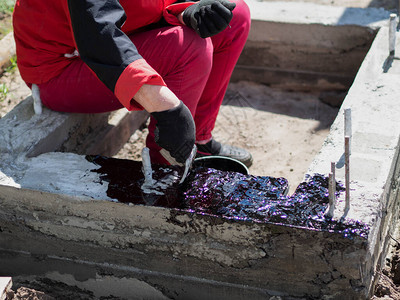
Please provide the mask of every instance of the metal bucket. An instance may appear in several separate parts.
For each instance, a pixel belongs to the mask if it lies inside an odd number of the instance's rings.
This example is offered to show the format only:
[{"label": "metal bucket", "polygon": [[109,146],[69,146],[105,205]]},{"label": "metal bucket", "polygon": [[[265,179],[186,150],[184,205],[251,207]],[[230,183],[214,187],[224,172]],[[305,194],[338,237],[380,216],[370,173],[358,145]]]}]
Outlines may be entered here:
[{"label": "metal bucket", "polygon": [[212,168],[223,171],[236,172],[241,173],[245,175],[249,175],[249,171],[247,167],[241,162],[237,160],[231,158],[220,156],[206,156],[204,157],[196,158],[193,163],[193,167],[199,167]]}]

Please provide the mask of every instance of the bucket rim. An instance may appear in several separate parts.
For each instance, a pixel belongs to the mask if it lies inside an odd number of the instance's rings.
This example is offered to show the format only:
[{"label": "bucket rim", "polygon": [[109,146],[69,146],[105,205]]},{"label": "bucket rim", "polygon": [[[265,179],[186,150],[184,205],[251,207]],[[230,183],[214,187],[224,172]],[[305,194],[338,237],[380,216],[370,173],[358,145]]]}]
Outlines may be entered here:
[{"label": "bucket rim", "polygon": [[249,174],[249,170],[247,166],[243,163],[236,159],[224,156],[221,156],[216,155],[212,156],[208,156],[198,157],[194,159],[194,162],[199,161],[205,160],[218,159],[228,160],[240,165],[242,166],[246,173],[245,175],[247,175]]}]

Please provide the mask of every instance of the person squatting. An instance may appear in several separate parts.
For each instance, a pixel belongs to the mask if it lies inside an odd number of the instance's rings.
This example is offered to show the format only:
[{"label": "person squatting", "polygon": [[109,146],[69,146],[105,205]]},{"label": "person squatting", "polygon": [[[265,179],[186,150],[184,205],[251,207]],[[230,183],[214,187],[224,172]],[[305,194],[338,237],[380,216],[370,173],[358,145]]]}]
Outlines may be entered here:
[{"label": "person squatting", "polygon": [[249,8],[243,0],[203,0],[199,1],[149,0],[65,0],[53,1],[31,0],[16,0],[13,18],[14,36],[16,41],[17,61],[21,76],[30,88],[34,84],[38,86],[42,103],[50,109],[62,112],[87,113],[98,113],[112,111],[124,107],[129,110],[147,110],[151,115],[146,145],[149,149],[152,163],[169,164],[159,150],[165,149],[176,162],[184,163],[189,156],[194,145],[197,144],[197,156],[218,155],[234,158],[249,166],[252,162],[252,156],[247,150],[218,142],[212,136],[212,131],[233,70],[246,41],[250,28],[250,17]]}]

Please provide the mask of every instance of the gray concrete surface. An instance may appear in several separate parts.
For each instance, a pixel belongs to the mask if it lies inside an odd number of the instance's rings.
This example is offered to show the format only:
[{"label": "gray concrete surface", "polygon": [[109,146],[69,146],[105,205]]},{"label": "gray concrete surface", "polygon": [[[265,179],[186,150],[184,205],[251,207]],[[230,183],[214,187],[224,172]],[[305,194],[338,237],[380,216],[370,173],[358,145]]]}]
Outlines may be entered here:
[{"label": "gray concrete surface", "polygon": [[[156,288],[169,298],[182,299],[234,299],[236,290],[240,290],[241,297],[251,295],[253,299],[264,299],[275,294],[302,297],[307,296],[320,297],[326,294],[357,294],[348,286],[351,279],[358,286],[359,264],[366,252],[366,242],[363,238],[345,239],[342,235],[269,224],[243,222],[154,207],[132,206],[101,200],[91,200],[70,196],[10,187],[2,187],[0,225],[2,229],[1,245],[8,245],[0,257],[2,268],[0,272],[6,272],[14,276],[18,273],[52,277],[54,272],[70,274],[82,284],[94,280],[103,273],[126,278],[135,278]],[[23,254],[28,258],[40,258],[17,263],[21,257],[15,254]],[[214,293],[218,287],[223,289],[223,293]],[[80,268],[74,268],[70,265],[78,264]]]},{"label": "gray concrete surface", "polygon": [[[349,7],[353,5],[357,6],[354,0],[350,5],[333,6],[328,3],[323,3],[323,1],[311,1],[268,1],[246,0],[250,7],[252,19],[257,20],[266,20],[270,22],[297,24],[319,24],[329,26],[341,26],[346,25],[365,26],[378,28],[385,24],[389,16],[390,12],[382,8],[366,7],[368,8],[356,7]],[[328,45],[332,42],[325,40],[326,44]],[[301,36],[297,36],[296,39],[301,39]],[[267,35],[268,31],[263,33]]]},{"label": "gray concrete surface", "polygon": [[[400,108],[399,100],[400,90],[399,82],[400,78],[399,61],[396,55],[392,60],[389,56],[388,43],[388,29],[384,26],[379,32],[349,92],[321,150],[311,165],[308,173],[328,173],[330,169],[330,161],[336,162],[337,168],[337,179],[344,183],[343,153],[344,149],[344,120],[343,113],[345,108],[352,108],[352,142],[350,164],[351,184],[351,208],[347,218],[359,219],[371,226],[371,232],[369,238],[369,254],[370,258],[365,276],[375,277],[374,269],[377,265],[384,265],[383,261],[390,235],[394,232],[394,226],[398,226],[399,192],[399,148],[400,126],[399,120]],[[344,195],[338,199],[338,208],[336,212],[336,217],[340,217],[344,210]],[[397,32],[396,49],[400,49],[400,36]]]},{"label": "gray concrete surface", "polygon": [[[71,193],[75,195],[85,195],[89,197],[108,199],[104,192],[106,187],[99,186],[103,192],[99,192],[91,182],[98,181],[98,176],[91,172],[81,178],[80,169],[86,170],[87,167],[96,168],[86,160],[84,156],[77,154],[91,154],[111,156],[116,153],[132,134],[146,119],[148,115],[144,112],[128,112],[124,110],[101,114],[70,114],[57,112],[44,108],[42,115],[35,115],[33,109],[32,98],[28,97],[4,117],[0,119],[0,151],[1,155],[0,168],[0,184],[50,191],[56,193]],[[64,170],[61,176],[54,176],[60,169]]]},{"label": "gray concrete surface", "polygon": [[[27,99],[0,121],[0,267],[0,275],[48,278],[93,291],[98,296],[106,296],[105,285],[109,292],[119,290],[122,297],[136,292],[129,288],[137,287],[141,294],[136,296],[157,299],[268,299],[274,296],[283,296],[288,299],[301,298],[336,299],[365,299],[373,286],[375,266],[381,263],[389,233],[397,220],[395,212],[398,207],[398,148],[400,128],[397,121],[400,110],[398,81],[399,77],[398,59],[388,60],[387,28],[381,28],[341,108],[353,108],[351,209],[347,217],[357,219],[370,225],[371,229],[368,239],[357,237],[350,239],[339,234],[278,225],[231,220],[175,210],[116,203],[106,195],[107,183],[92,171],[98,167],[77,153],[53,152],[59,150],[85,153],[89,147],[107,149],[107,146],[92,146],[102,138],[94,138],[91,143],[87,135],[100,126],[108,132],[122,122],[124,118],[105,115],[88,116],[64,114],[47,111],[40,117],[33,114],[31,99]],[[338,179],[343,178],[341,159],[343,151],[343,124],[340,112],[326,142],[310,167],[309,173],[328,173],[331,160],[338,163]],[[361,43],[366,47],[371,37],[371,28],[355,27],[369,37]],[[341,197],[335,216],[340,217],[344,208]],[[252,33],[258,36],[263,27],[255,25]],[[330,26],[321,23],[319,30],[331,30]],[[330,33],[323,41],[329,40]]]}]

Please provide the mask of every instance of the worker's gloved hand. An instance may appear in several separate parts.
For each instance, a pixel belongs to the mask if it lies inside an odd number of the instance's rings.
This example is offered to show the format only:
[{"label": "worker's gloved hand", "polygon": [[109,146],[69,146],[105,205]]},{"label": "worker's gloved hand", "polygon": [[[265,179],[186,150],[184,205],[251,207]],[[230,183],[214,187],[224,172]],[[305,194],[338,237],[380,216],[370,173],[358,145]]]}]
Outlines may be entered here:
[{"label": "worker's gloved hand", "polygon": [[193,28],[202,38],[210,37],[220,32],[226,28],[229,24],[233,16],[232,12],[236,5],[236,4],[231,2],[227,0],[202,0],[197,3],[187,7],[183,13],[183,20],[185,24],[189,27]]},{"label": "worker's gloved hand", "polygon": [[175,108],[160,112],[154,112],[150,114],[157,120],[155,132],[155,142],[165,150],[160,151],[163,156],[172,164],[184,164],[189,157],[193,148],[195,141],[195,126],[194,121],[190,112],[186,105],[181,101],[179,105]]}]

